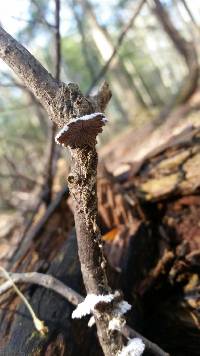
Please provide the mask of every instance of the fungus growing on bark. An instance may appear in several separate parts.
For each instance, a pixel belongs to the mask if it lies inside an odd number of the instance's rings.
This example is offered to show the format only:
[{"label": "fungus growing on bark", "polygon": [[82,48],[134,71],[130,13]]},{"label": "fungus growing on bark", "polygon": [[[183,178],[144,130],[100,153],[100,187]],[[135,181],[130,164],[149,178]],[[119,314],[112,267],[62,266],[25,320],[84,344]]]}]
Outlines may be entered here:
[{"label": "fungus growing on bark", "polygon": [[129,340],[127,345],[123,347],[123,348],[119,354],[119,356],[141,356],[143,354],[145,347],[144,343],[143,342],[140,338],[134,338]]},{"label": "fungus growing on bark", "polygon": [[[81,318],[86,315],[90,314],[94,312],[96,306],[102,303],[108,304],[115,300],[117,298],[118,300],[119,296],[118,290],[113,294],[102,295],[88,294],[86,297],[83,302],[81,302],[73,312],[72,314],[72,318]],[[113,308],[113,314],[115,314],[119,317],[121,316],[131,309],[131,305],[127,302],[123,300],[119,300],[121,301],[116,300],[116,304]]]},{"label": "fungus growing on bark", "polygon": [[84,145],[93,146],[96,142],[96,138],[98,134],[102,132],[102,127],[106,124],[107,120],[103,113],[91,113],[93,114],[86,115],[70,120],[69,123],[64,126],[58,133],[55,138],[55,142],[63,146],[77,147],[83,147]]}]

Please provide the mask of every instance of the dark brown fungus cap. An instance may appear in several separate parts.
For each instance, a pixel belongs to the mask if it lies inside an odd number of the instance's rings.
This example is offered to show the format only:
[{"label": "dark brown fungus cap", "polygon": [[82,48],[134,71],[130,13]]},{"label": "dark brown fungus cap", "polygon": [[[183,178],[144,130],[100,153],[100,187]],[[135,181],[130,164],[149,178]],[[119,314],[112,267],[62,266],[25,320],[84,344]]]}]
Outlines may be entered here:
[{"label": "dark brown fungus cap", "polygon": [[92,114],[83,116],[72,120],[65,126],[60,130],[56,136],[56,142],[61,145],[65,146],[69,146],[73,148],[76,147],[82,147],[86,145],[93,146],[96,142],[96,138],[98,134],[102,132],[102,127],[106,124],[107,120],[103,113],[94,113]]}]

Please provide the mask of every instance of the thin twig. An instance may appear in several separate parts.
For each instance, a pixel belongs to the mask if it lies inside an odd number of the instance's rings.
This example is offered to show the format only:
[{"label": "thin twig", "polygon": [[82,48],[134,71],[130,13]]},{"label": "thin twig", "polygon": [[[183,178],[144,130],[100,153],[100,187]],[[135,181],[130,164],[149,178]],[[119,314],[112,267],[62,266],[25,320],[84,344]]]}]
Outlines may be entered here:
[{"label": "thin twig", "polygon": [[[69,287],[57,279],[51,276],[36,272],[26,273],[11,273],[9,272],[13,282],[16,283],[27,283],[36,284],[52,290],[54,291],[65,298],[72,304],[76,306],[77,305],[82,302],[84,298]],[[12,287],[12,282],[9,280],[0,286],[0,295],[4,293],[9,289]]]},{"label": "thin twig", "polygon": [[[31,0],[37,11],[37,17],[39,18],[39,22],[40,22],[48,27],[52,29],[53,28],[55,28],[54,24],[49,23],[46,19],[41,10],[40,3],[36,0]],[[37,20],[38,22],[38,19]]]},{"label": "thin twig", "polygon": [[36,21],[37,23],[38,22],[48,27],[49,28],[54,28],[54,25],[53,25],[46,21],[46,19],[42,18],[37,18],[37,21],[35,20],[30,20],[15,16],[12,16],[13,19],[17,21],[26,22],[27,24],[36,25]]},{"label": "thin twig", "polygon": [[29,177],[20,172],[18,168],[16,163],[14,161],[8,154],[4,154],[3,157],[7,165],[12,171],[11,173],[8,173],[8,175],[3,173],[0,174],[1,177],[12,176],[10,177],[22,179],[28,181],[33,184],[36,185],[41,185],[40,183]]},{"label": "thin twig", "polygon": [[190,6],[187,2],[186,0],[181,0],[185,9],[187,12],[192,22],[198,31],[200,31],[200,28],[194,16],[193,15],[192,11],[190,10]]},{"label": "thin twig", "polygon": [[65,186],[57,195],[50,205],[49,206],[44,214],[40,220],[37,224],[33,229],[30,229],[31,226],[35,215],[39,209],[42,199],[39,199],[38,203],[35,208],[34,214],[31,218],[31,221],[29,222],[27,227],[18,245],[16,253],[14,254],[14,258],[12,259],[12,263],[15,261],[20,260],[21,256],[23,256],[30,246],[32,240],[38,236],[42,231],[45,225],[49,220],[52,215],[59,206],[61,201],[65,195],[68,196],[69,192],[68,188]]},{"label": "thin twig", "polygon": [[4,268],[0,266],[0,270],[3,272],[3,276],[10,282],[15,291],[24,303],[29,311],[31,315],[36,329],[43,335],[44,335],[48,332],[48,328],[45,326],[44,322],[39,319],[36,315],[32,307],[28,301],[15,284],[13,280],[9,274]]},{"label": "thin twig", "polygon": [[91,84],[87,94],[89,94],[98,81],[105,75],[110,65],[118,51],[120,46],[121,46],[125,37],[127,33],[132,27],[143,6],[145,4],[146,0],[140,0],[140,1],[134,13],[130,19],[128,23],[124,28],[120,34],[117,40],[116,44],[113,49],[113,51],[110,57],[106,63],[104,65],[96,76]]},{"label": "thin twig", "polygon": [[152,353],[156,356],[171,356],[163,350],[156,344],[147,339],[139,333],[133,329],[131,328],[127,325],[125,325],[122,330],[123,335],[128,338],[133,338],[137,337],[141,338],[145,345],[146,350],[151,352]]}]

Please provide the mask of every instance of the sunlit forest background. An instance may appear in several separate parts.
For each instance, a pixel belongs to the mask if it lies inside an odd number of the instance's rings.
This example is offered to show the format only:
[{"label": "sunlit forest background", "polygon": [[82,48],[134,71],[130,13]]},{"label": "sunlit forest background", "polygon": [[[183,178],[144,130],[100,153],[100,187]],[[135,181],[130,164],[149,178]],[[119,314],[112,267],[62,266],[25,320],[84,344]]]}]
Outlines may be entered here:
[{"label": "sunlit forest background", "polygon": [[[172,356],[199,356],[200,339],[200,123],[199,57],[200,53],[200,0],[0,0],[0,25],[34,55],[53,77],[54,91],[53,101],[47,105],[51,110],[56,99],[56,119],[63,115],[69,135],[69,125],[79,125],[82,134],[85,120],[71,121],[71,108],[75,117],[82,103],[68,89],[68,97],[59,89],[64,87],[61,83],[77,82],[84,95],[95,95],[102,86],[108,99],[108,82],[112,92],[105,114],[108,121],[97,141],[99,172],[95,172],[96,152],[93,146],[72,145],[71,152],[56,143],[55,138],[58,129],[49,118],[42,105],[45,91],[50,83],[37,78],[41,71],[15,41],[9,41],[10,36],[0,29],[0,56],[14,71],[0,60],[0,351],[10,355],[65,355],[102,356],[95,328],[88,328],[88,320],[72,320],[73,309],[91,289],[84,288],[78,255],[82,257],[85,272],[90,280],[90,259],[98,265],[98,271],[106,272],[112,290],[120,290],[133,308],[127,314],[128,330],[136,331],[146,338],[144,356],[149,355],[147,347],[158,349],[155,343]],[[12,275],[40,318],[45,321],[51,332],[43,338],[37,333],[27,309],[13,289]],[[31,84],[32,69],[41,89],[41,105],[31,90],[37,95],[34,85],[28,89],[18,77]],[[95,99],[101,109],[100,96],[90,97],[90,109],[79,113],[93,113]],[[84,246],[88,254],[77,251],[77,240]],[[57,292],[61,280],[64,290],[71,288],[69,293]],[[72,184],[68,178],[72,158]],[[161,350],[150,355],[170,355]],[[2,267],[10,273],[5,281]],[[81,242],[85,235],[92,245]],[[98,114],[90,122],[96,121],[104,116]],[[95,289],[95,294],[104,294],[105,290]],[[56,285],[50,283],[52,276],[57,279]],[[25,54],[25,67],[19,53]],[[85,162],[77,153],[84,152]],[[74,175],[73,162],[78,164]],[[120,323],[119,331],[127,325]],[[73,199],[78,202],[73,210]],[[114,308],[116,301],[111,299]]]},{"label": "sunlit forest background", "polygon": [[[105,78],[110,84],[113,96],[107,111],[109,122],[98,144],[100,148],[109,144],[112,140],[131,128],[143,127],[150,122],[160,126],[166,118],[166,114],[157,121],[159,112],[178,94],[190,70],[190,62],[179,45],[179,39],[173,40],[162,24],[162,16],[156,11],[154,2],[150,0],[141,2],[134,0],[106,0],[100,1],[62,0],[60,6],[60,50],[58,54],[58,31],[55,15],[55,2],[43,0],[23,0],[1,2],[1,22],[9,32],[31,51],[54,76],[58,75],[63,82],[77,82],[84,93],[94,92]],[[46,179],[51,181],[53,176],[54,191],[58,191],[63,182],[56,178],[56,172],[61,171],[61,176],[64,177],[62,158],[68,154],[55,146],[52,136],[52,128],[43,109],[31,93],[1,61],[0,74],[1,91],[0,102],[0,161],[1,167],[0,208],[2,212],[18,212],[26,217],[32,212]],[[200,2],[193,0],[163,0],[162,4],[167,11],[171,22],[176,30],[183,39],[193,44],[195,55],[199,56],[200,42]]]}]

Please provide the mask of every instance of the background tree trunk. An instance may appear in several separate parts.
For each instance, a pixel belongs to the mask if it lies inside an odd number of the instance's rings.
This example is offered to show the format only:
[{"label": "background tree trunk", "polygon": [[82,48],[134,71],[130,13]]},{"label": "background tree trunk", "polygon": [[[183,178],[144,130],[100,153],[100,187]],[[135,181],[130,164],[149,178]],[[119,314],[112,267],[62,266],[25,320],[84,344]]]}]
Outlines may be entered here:
[{"label": "background tree trunk", "polygon": [[183,57],[188,68],[188,75],[184,82],[176,99],[176,104],[180,104],[186,102],[196,90],[198,82],[199,74],[198,58],[196,50],[194,44],[185,40],[180,33],[175,27],[172,22],[168,13],[160,1],[161,0],[154,0],[155,6],[154,11],[158,19],[166,32],[172,41],[175,47],[182,57]]}]

